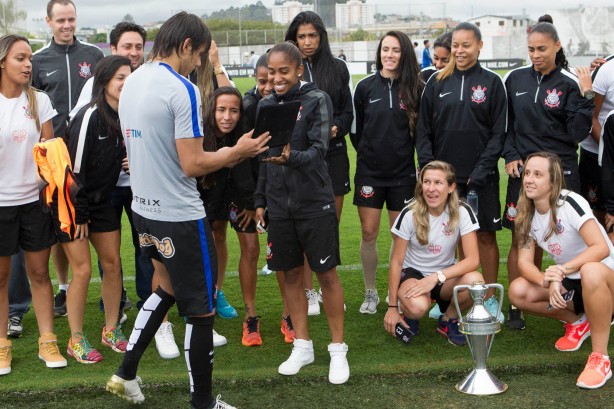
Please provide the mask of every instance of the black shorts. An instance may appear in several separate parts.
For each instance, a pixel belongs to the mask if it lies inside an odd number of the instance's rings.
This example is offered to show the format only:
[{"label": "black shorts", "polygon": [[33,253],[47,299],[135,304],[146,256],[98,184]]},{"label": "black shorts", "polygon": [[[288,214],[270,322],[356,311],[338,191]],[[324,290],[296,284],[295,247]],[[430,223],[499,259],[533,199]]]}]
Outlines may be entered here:
[{"label": "black shorts", "polygon": [[214,244],[209,224],[206,218],[191,221],[175,222],[156,221],[147,219],[133,212],[134,225],[139,233],[139,238],[142,254],[150,257],[164,264],[168,272],[174,290],[179,316],[192,316],[205,315],[213,312],[215,307],[215,288],[217,281],[217,258]]},{"label": "black shorts", "polygon": [[575,313],[580,314],[584,313],[584,309],[582,292],[581,279],[574,279],[564,278],[562,282],[563,287],[569,291],[574,290],[574,294],[572,299]]},{"label": "black shorts", "polygon": [[317,218],[307,219],[271,219],[269,223],[267,249],[267,263],[269,268],[274,271],[288,271],[303,265],[305,255],[312,270],[317,273],[322,273],[330,270],[340,264],[338,220],[335,213],[329,213]]},{"label": "black shorts", "polygon": [[49,248],[56,243],[56,239],[53,229],[51,215],[49,212],[44,212],[39,201],[21,205],[0,207],[0,257],[11,256],[17,253],[20,248],[26,251],[40,251]]},{"label": "black shorts", "polygon": [[[478,197],[478,212],[477,217],[480,227],[479,231],[491,232],[501,230],[501,205],[499,195],[499,177],[498,172],[487,177],[487,183],[485,187],[476,190]],[[462,183],[457,183],[457,191],[461,200],[466,200],[468,190],[466,184]]]},{"label": "black shorts", "polygon": [[[502,217],[502,226],[513,231],[514,228],[514,221],[517,215],[517,203],[521,187],[521,178],[514,178],[508,177],[508,181],[504,213]],[[575,192],[580,192],[580,179],[577,171],[572,171],[565,169],[564,174],[566,188]]]},{"label": "black shorts", "polygon": [[601,180],[601,168],[598,163],[598,154],[586,150],[581,148],[580,151],[579,174],[580,178],[580,193],[588,202],[592,210],[605,211],[605,207],[603,202]]},{"label": "black shorts", "polygon": [[360,207],[366,207],[379,209],[383,209],[384,202],[388,211],[401,211],[411,200],[414,196],[416,184],[411,185],[388,187],[376,187],[364,185],[356,185],[354,195],[353,204]]},{"label": "black shorts", "polygon": [[[90,233],[99,233],[110,232],[118,230],[121,228],[120,220],[117,216],[117,212],[110,202],[98,207],[93,207],[89,209],[89,216],[88,229]],[[60,226],[60,222],[57,216],[53,216],[53,223],[56,235],[60,243],[66,243],[72,241],[67,233],[61,230]],[[56,213],[51,212],[55,215]]]},{"label": "black shorts", "polygon": [[[451,303],[451,300],[443,300],[440,294],[442,286],[438,284],[431,290],[430,294],[430,298],[437,303],[439,307],[441,312],[443,313],[447,310]],[[412,278],[420,280],[426,277],[419,271],[411,267],[407,267],[409,268],[402,269],[400,281],[399,286],[405,281]]]},{"label": "black shorts", "polygon": [[232,201],[226,204],[227,218],[232,228],[238,233],[257,233],[256,224],[253,220],[250,223],[245,229],[240,228],[239,225],[240,221],[237,219],[237,215],[243,211],[243,207],[236,202]]},{"label": "black shorts", "polygon": [[206,216],[209,222],[218,221],[224,221],[228,220],[228,212],[225,205],[225,190],[220,189],[216,189],[214,185],[214,187],[207,191],[206,195],[201,195],[201,198],[203,201],[206,213]]},{"label": "black shorts", "polygon": [[[334,196],[341,196],[345,195],[351,191],[349,174],[350,166],[347,151],[339,151],[339,152],[325,157],[329,175],[331,180]],[[334,139],[330,139],[330,143],[333,143]]]}]

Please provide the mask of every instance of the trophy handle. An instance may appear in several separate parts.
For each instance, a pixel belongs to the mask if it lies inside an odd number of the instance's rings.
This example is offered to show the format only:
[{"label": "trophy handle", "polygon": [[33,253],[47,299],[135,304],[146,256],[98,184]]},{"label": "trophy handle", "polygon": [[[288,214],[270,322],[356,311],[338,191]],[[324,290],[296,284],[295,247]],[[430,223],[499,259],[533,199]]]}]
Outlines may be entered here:
[{"label": "trophy handle", "polygon": [[495,283],[491,284],[487,284],[487,287],[491,288],[492,287],[496,288],[498,290],[499,294],[499,306],[497,314],[498,315],[494,318],[496,319],[498,318],[502,310],[504,293],[504,288],[501,284]]},{"label": "trophy handle", "polygon": [[458,292],[461,290],[468,289],[472,287],[469,285],[458,285],[454,287],[453,292],[453,300],[455,308],[458,314],[459,320],[461,322],[463,322],[463,318],[458,301]]}]

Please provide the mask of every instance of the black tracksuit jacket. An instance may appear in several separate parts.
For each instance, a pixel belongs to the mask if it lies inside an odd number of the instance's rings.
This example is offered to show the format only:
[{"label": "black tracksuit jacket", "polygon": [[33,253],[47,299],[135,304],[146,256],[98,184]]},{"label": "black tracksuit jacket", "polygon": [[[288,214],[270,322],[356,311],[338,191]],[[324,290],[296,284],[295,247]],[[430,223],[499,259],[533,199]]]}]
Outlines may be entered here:
[{"label": "black tracksuit jacket", "polygon": [[439,82],[435,75],[431,76],[425,87],[420,104],[420,114],[417,127],[416,146],[420,167],[433,160],[440,160],[450,163],[455,167],[457,183],[470,183],[473,188],[485,187],[489,177],[498,177],[497,164],[503,145],[507,121],[507,104],[505,87],[499,75],[492,71],[484,68],[478,63],[464,72],[455,68],[453,74]]},{"label": "black tracksuit jacket", "polygon": [[[289,160],[283,165],[262,162],[255,196],[255,208],[268,208],[269,219],[308,219],[320,217],[329,213],[335,214],[335,200],[325,158],[329,142],[332,117],[332,103],[329,96],[311,83],[300,82],[283,95],[272,94],[262,99],[257,107],[299,100],[301,105],[290,143],[291,149]],[[270,148],[267,152],[268,157],[280,157],[283,146]]]},{"label": "black tracksuit jacket", "polygon": [[504,80],[508,92],[509,124],[503,154],[506,163],[518,160],[525,160],[529,154],[541,151],[545,151],[557,154],[561,159],[565,171],[578,172],[577,148],[579,143],[589,135],[592,127],[592,115],[594,108],[594,101],[582,97],[577,77],[560,67],[545,76],[534,70],[532,66],[526,66],[508,72]]},{"label": "black tracksuit jacket", "polygon": [[353,145],[357,152],[357,163],[355,177],[355,185],[360,186],[392,187],[397,186],[408,186],[416,183],[416,172],[414,160],[414,140],[410,137],[407,109],[401,101],[398,82],[384,77],[378,71],[357,83],[354,95],[355,122],[350,137]]}]

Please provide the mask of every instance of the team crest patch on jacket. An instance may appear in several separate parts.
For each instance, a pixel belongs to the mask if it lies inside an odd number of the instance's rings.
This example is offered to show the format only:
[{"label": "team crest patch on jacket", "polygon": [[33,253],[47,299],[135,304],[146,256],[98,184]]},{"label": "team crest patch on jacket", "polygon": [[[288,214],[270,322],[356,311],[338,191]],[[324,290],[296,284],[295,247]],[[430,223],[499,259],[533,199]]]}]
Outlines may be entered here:
[{"label": "team crest patch on jacket", "polygon": [[373,196],[374,195],[374,191],[373,187],[369,186],[363,186],[361,189],[360,194],[365,198],[369,198]]},{"label": "team crest patch on jacket", "polygon": [[555,108],[559,106],[560,104],[560,99],[559,97],[563,94],[561,91],[557,91],[555,87],[553,90],[547,90],[547,96],[545,99],[545,105],[551,108]]},{"label": "team crest patch on jacket", "polygon": [[478,85],[476,89],[476,87],[472,87],[472,91],[473,91],[471,99],[472,99],[472,101],[478,104],[482,103],[486,101],[486,92],[487,88],[480,85]]},{"label": "team crest patch on jacket", "polygon": [[84,61],[83,63],[79,64],[78,65],[80,69],[79,71],[79,75],[84,78],[87,78],[91,76],[91,65]]}]

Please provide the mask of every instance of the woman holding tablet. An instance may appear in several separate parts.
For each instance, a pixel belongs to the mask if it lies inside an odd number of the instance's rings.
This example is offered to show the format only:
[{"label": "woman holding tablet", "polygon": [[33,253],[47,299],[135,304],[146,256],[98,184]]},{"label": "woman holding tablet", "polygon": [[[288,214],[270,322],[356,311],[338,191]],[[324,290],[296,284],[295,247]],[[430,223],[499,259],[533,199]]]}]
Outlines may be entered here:
[{"label": "woman holding tablet", "polygon": [[331,356],[329,379],[330,383],[341,384],[349,379],[349,367],[346,356],[348,347],[343,341],[343,291],[335,268],[339,263],[339,236],[334,196],[325,161],[330,135],[332,108],[330,97],[313,84],[299,81],[303,68],[300,50],[288,41],[276,45],[269,51],[268,62],[269,77],[273,82],[274,94],[260,101],[259,107],[299,100],[301,105],[290,143],[282,147],[271,147],[260,169],[255,204],[258,220],[264,225],[264,209],[268,207],[269,217],[267,260],[271,270],[284,272],[286,299],[296,336],[291,356],[278,369],[279,373],[285,375],[296,375],[302,367],[314,362],[314,351],[307,324],[307,301],[303,286],[303,266],[305,257],[317,277],[323,292],[324,305],[333,341],[328,347]]},{"label": "woman holding tablet", "polygon": [[[518,243],[518,267],[521,276],[511,283],[508,294],[511,302],[526,312],[559,320],[565,322],[565,335],[554,344],[560,351],[576,351],[590,334],[592,338],[592,351],[585,368],[578,378],[576,385],[582,388],[593,389],[601,387],[611,377],[610,362],[607,349],[613,308],[614,282],[614,249],[603,228],[596,220],[587,201],[576,193],[563,189],[564,181],[563,165],[558,157],[552,153],[538,152],[528,156],[525,161],[515,226]],[[551,255],[555,263],[543,272],[534,264],[534,254],[538,246]]]},{"label": "woman holding tablet", "polygon": [[[393,335],[398,323],[408,328],[416,336],[419,331],[419,320],[430,310],[431,300],[435,300],[444,314],[439,317],[437,332],[448,339],[451,344],[460,346],[466,344],[466,337],[459,332],[457,311],[451,302],[454,286],[459,285],[467,285],[477,281],[483,281],[482,275],[476,271],[479,265],[479,255],[476,232],[479,228],[476,216],[468,205],[459,201],[453,167],[447,163],[433,160],[422,168],[416,190],[414,200],[401,211],[392,228],[393,244],[388,281],[389,301],[388,310],[384,319],[385,330]],[[466,256],[455,264],[455,253],[459,240],[462,244]],[[460,292],[459,299],[461,308],[469,307],[471,303],[467,292]]]}]

